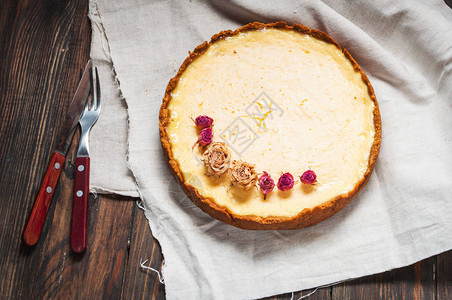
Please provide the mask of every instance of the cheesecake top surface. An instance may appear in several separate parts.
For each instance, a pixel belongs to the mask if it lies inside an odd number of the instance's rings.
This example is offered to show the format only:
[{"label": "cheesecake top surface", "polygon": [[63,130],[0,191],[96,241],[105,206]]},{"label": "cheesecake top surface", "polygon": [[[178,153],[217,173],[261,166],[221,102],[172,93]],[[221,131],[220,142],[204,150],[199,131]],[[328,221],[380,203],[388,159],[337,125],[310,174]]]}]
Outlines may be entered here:
[{"label": "cheesecake top surface", "polygon": [[[168,103],[169,121],[166,128],[166,134],[171,145],[172,157],[178,164],[186,184],[193,186],[201,196],[210,198],[217,204],[238,215],[293,217],[306,208],[312,208],[353,191],[362,180],[369,167],[369,157],[374,140],[375,132],[373,113],[375,105],[369,94],[368,87],[361,74],[337,45],[291,30],[268,28],[248,31],[212,42],[205,52],[191,62],[181,75]],[[193,147],[199,135],[192,119],[200,115],[208,115],[214,120],[213,131],[214,141],[224,142],[231,151],[233,160],[242,160],[255,165],[256,171],[260,173],[266,171],[277,182],[281,174],[289,172],[293,175],[296,183],[292,190],[286,191],[275,189],[265,197],[257,186],[247,191],[232,185],[227,173],[219,177],[206,175],[206,170],[201,160],[203,147]],[[317,175],[317,184],[310,186],[301,183],[299,177],[308,169],[314,170]]]}]

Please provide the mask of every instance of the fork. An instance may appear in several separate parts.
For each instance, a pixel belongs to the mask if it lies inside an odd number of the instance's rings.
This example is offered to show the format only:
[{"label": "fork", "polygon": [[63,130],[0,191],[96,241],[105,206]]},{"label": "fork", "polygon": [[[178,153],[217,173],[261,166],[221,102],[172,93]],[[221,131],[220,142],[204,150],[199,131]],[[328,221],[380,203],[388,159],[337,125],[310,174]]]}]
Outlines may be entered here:
[{"label": "fork", "polygon": [[87,206],[89,190],[90,161],[89,152],[89,133],[91,128],[97,120],[101,111],[101,93],[98,73],[95,67],[95,90],[92,69],[90,71],[90,89],[91,99],[89,107],[87,101],[82,115],[79,121],[81,132],[80,141],[77,154],[74,181],[73,205],[71,233],[71,248],[74,253],[81,253],[86,249],[87,233]]}]

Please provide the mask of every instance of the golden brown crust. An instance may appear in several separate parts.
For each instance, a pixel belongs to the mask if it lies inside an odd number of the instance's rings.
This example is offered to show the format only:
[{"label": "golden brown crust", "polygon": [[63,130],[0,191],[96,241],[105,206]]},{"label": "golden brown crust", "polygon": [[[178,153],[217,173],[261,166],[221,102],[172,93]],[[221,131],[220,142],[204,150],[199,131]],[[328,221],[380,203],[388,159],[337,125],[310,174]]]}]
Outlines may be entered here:
[{"label": "golden brown crust", "polygon": [[[244,229],[259,230],[271,230],[296,229],[314,225],[332,216],[345,207],[366,184],[374,167],[379,151],[381,140],[381,122],[379,109],[372,85],[363,71],[346,49],[342,49],[330,36],[323,32],[297,24],[291,26],[281,22],[266,24],[255,22],[246,25],[233,31],[223,31],[213,36],[209,42],[205,42],[194,49],[184,61],[175,77],[169,81],[160,111],[159,120],[160,137],[165,157],[171,171],[187,195],[195,204],[212,217],[234,226]],[[252,30],[259,30],[266,28],[277,28],[287,30],[292,30],[309,35],[334,45],[343,51],[344,55],[349,59],[355,70],[360,72],[363,80],[367,86],[370,97],[374,103],[374,114],[375,137],[370,153],[368,168],[360,182],[348,194],[339,196],[329,201],[310,209],[306,208],[294,217],[262,217],[250,215],[236,215],[223,206],[219,206],[213,199],[200,195],[196,188],[186,183],[177,161],[173,158],[171,146],[166,131],[170,119],[168,105],[171,99],[171,93],[176,87],[181,76],[190,63],[206,51],[210,45],[218,40]]]}]

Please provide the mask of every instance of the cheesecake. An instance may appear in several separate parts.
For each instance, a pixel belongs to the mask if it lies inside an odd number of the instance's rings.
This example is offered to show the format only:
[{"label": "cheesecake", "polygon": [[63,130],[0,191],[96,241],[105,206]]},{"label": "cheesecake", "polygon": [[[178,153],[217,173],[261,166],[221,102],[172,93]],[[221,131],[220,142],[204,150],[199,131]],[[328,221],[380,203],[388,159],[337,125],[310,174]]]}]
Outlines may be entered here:
[{"label": "cheesecake", "polygon": [[372,87],[364,72],[347,50],[343,49],[326,33],[297,24],[289,25],[283,22],[269,24],[251,23],[235,30],[220,32],[191,51],[175,76],[168,84],[159,115],[159,125],[162,148],[170,169],[177,181],[188,196],[200,209],[214,218],[242,229],[267,230],[296,229],[314,225],[332,216],[344,208],[365,185],[369,178],[376,161],[381,140],[381,124],[378,104]]}]

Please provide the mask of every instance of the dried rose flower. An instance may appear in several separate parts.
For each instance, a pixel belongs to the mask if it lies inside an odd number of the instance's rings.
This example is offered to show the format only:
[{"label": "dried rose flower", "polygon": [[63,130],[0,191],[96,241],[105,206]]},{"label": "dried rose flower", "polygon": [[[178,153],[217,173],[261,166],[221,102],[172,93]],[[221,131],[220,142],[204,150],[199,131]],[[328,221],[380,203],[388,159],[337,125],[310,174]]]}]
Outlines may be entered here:
[{"label": "dried rose flower", "polygon": [[277,185],[278,189],[282,191],[286,191],[292,189],[294,185],[294,181],[293,177],[289,172],[282,174],[279,179]]},{"label": "dried rose flower", "polygon": [[274,180],[271,177],[268,173],[264,171],[264,174],[259,177],[259,184],[260,188],[264,195],[266,195],[272,191],[275,186]]},{"label": "dried rose flower", "polygon": [[206,146],[212,143],[213,139],[213,132],[211,128],[206,128],[202,130],[201,130],[199,134],[198,139],[199,144]]},{"label": "dried rose flower", "polygon": [[257,174],[255,170],[255,166],[246,162],[239,160],[234,160],[232,164],[231,171],[231,180],[232,184],[241,188],[247,191],[255,185],[257,180]]},{"label": "dried rose flower", "polygon": [[227,147],[223,142],[214,142],[209,145],[203,154],[201,159],[206,167],[206,174],[209,176],[215,175],[219,176],[223,174],[228,170],[230,165],[231,155],[230,151]]},{"label": "dried rose flower", "polygon": [[196,126],[202,129],[205,128],[211,127],[213,123],[213,119],[205,115],[201,115],[203,116],[198,116],[195,120],[195,122]]},{"label": "dried rose flower", "polygon": [[310,170],[308,170],[304,172],[300,178],[301,182],[305,184],[310,185],[316,183],[316,179],[317,177],[314,171]]}]

